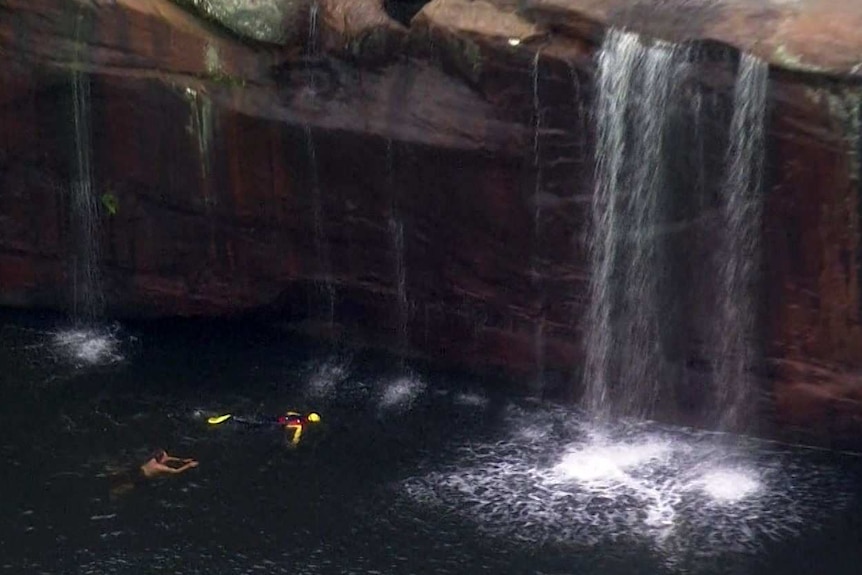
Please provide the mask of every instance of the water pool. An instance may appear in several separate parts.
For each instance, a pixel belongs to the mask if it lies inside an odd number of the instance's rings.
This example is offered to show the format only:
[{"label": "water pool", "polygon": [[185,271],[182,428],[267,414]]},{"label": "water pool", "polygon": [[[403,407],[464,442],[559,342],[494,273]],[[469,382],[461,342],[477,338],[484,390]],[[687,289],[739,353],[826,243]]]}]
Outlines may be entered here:
[{"label": "water pool", "polygon": [[[0,406],[0,450],[4,461],[0,523],[0,570],[11,573],[497,573],[501,574],[758,573],[858,573],[862,554],[862,460],[855,456],[643,422],[622,422],[600,429],[571,407],[535,401],[494,381],[412,367],[373,352],[331,348],[259,326],[194,322],[107,326],[94,330],[68,328],[55,318],[6,313],[0,336],[0,376],[4,400]],[[201,466],[181,476],[144,486],[116,499],[108,496],[110,470],[140,462],[156,446],[199,459]],[[290,408],[319,410],[324,421],[291,450],[280,431],[208,426],[205,417],[222,411],[265,416]]]}]

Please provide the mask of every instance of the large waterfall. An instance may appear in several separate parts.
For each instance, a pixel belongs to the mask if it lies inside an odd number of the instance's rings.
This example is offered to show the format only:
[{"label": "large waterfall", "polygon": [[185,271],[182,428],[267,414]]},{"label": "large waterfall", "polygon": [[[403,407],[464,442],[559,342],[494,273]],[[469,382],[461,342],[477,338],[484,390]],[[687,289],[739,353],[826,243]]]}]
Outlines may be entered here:
[{"label": "large waterfall", "polygon": [[[720,135],[707,133],[699,123],[700,94],[684,93],[683,84],[690,79],[690,50],[661,42],[647,43],[633,33],[610,29],[599,54],[596,85],[596,167],[590,242],[591,279],[585,329],[586,361],[584,369],[585,407],[596,417],[615,415],[650,417],[660,398],[673,396],[674,375],[680,367],[680,353],[671,366],[667,341],[694,338],[699,334],[671,338],[667,334],[690,330],[689,320],[671,309],[683,309],[677,301],[687,298],[711,298],[706,304],[707,316],[698,319],[706,339],[705,352],[711,366],[714,398],[706,408],[720,413],[715,419],[725,429],[742,429],[755,389],[751,378],[757,352],[752,342],[756,324],[756,295],[760,225],[760,184],[762,172],[767,65],[745,54],[740,61],[722,183],[711,201],[703,190],[703,174],[679,174],[680,155],[698,155],[697,163],[702,163],[703,143]],[[693,268],[680,271],[685,262],[672,258],[681,251],[667,232],[702,221],[707,209],[719,214],[718,226],[696,230],[714,254],[707,262],[687,262]],[[688,222],[676,221],[670,210],[684,203],[701,212]],[[714,278],[715,293],[697,293],[697,273]],[[683,149],[677,140],[681,124],[699,144],[693,150]],[[686,114],[692,114],[697,121],[688,126]]]}]

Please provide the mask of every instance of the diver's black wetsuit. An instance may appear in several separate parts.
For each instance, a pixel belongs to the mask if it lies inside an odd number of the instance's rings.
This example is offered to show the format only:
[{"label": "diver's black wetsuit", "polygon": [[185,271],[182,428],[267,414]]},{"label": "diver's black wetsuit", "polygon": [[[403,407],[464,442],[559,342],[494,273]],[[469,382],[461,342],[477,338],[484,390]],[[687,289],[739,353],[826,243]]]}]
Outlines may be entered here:
[{"label": "diver's black wetsuit", "polygon": [[251,417],[233,416],[223,423],[228,423],[232,422],[238,424],[248,427],[270,427],[283,425],[283,424],[278,417],[269,417],[263,418]]}]

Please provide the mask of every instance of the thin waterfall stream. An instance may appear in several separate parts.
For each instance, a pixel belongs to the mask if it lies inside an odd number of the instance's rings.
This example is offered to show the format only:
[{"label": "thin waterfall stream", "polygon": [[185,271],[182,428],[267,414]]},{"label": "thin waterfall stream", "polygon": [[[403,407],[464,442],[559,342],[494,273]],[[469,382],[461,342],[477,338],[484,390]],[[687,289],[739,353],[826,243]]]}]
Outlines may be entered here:
[{"label": "thin waterfall stream", "polygon": [[658,244],[660,227],[665,223],[659,201],[665,175],[663,143],[670,98],[675,78],[686,62],[686,53],[665,42],[646,47],[636,34],[613,30],[606,36],[598,61],[597,102],[596,187],[592,205],[592,234],[590,248],[591,274],[586,332],[590,334],[587,344],[584,401],[589,411],[601,417],[615,413],[642,417],[650,414],[658,397],[662,367],[658,276],[661,272]]},{"label": "thin waterfall stream", "polygon": [[386,139],[386,184],[390,194],[390,206],[388,222],[394,257],[395,282],[398,304],[398,353],[404,362],[409,346],[409,303],[407,289],[407,269],[405,251],[404,223],[399,204],[399,192],[395,185],[395,154],[392,139]]},{"label": "thin waterfall stream", "polygon": [[101,315],[104,305],[104,297],[101,283],[99,238],[99,211],[93,177],[90,78],[85,72],[75,69],[71,75],[75,145],[75,155],[71,186],[71,224],[73,239],[72,315],[75,323],[92,323]]},{"label": "thin waterfall stream", "polygon": [[[540,140],[542,127],[542,112],[539,87],[541,49],[537,49],[534,55],[531,70],[531,79],[534,129],[533,138],[533,165],[535,172],[535,177],[533,223],[533,254],[532,271],[534,279],[540,292],[540,305],[543,309],[547,300],[541,266],[541,242],[542,210],[543,176]],[[533,337],[533,348],[535,367],[535,378],[533,384],[533,392],[539,394],[545,385],[546,355],[544,331],[546,321],[545,313],[542,309],[535,325]]]},{"label": "thin waterfall stream", "polygon": [[721,190],[722,230],[719,269],[718,311],[714,320],[713,371],[718,419],[721,428],[736,431],[743,431],[750,425],[757,398],[753,371],[758,353],[755,342],[758,302],[758,271],[760,263],[760,231],[762,204],[761,196],[765,142],[765,115],[769,65],[755,57],[743,53],[740,60],[734,92],[734,110],[731,125],[731,139],[727,154],[725,179]]},{"label": "thin waterfall stream", "polygon": [[[307,153],[314,225],[314,239],[318,262],[318,276],[315,282],[318,290],[325,299],[325,314],[330,332],[333,328],[335,317],[335,306],[336,296],[335,289],[332,279],[332,271],[328,240],[326,233],[324,221],[324,210],[316,148],[313,131],[309,124],[305,124],[304,129]],[[307,70],[309,82],[309,91],[313,104],[317,98],[317,89],[312,61],[319,56],[318,33],[319,3],[314,1],[309,8],[309,22],[307,54],[310,64]]]}]

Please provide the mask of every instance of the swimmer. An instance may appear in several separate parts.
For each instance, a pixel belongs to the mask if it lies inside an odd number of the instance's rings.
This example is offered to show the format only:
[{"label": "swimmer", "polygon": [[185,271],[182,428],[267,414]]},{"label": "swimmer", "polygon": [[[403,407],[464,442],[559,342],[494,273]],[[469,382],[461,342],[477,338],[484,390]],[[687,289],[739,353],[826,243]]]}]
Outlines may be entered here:
[{"label": "swimmer", "polygon": [[304,416],[299,413],[290,411],[278,418],[280,424],[284,426],[285,430],[291,431],[293,435],[290,440],[291,444],[295,446],[298,445],[304,429],[308,424],[320,423],[320,418],[319,414],[312,412]]},{"label": "swimmer", "polygon": [[126,493],[137,486],[145,484],[149,480],[170,475],[180,474],[199,465],[197,461],[191,458],[180,458],[171,456],[163,449],[157,449],[146,462],[139,466],[134,466],[111,477],[111,496],[117,496]]},{"label": "swimmer", "polygon": [[289,411],[282,415],[272,418],[249,418],[227,414],[208,418],[208,423],[212,425],[217,425],[229,421],[252,427],[278,426],[283,428],[291,434],[289,441],[293,446],[298,445],[303,434],[304,429],[310,424],[315,424],[321,421],[320,415],[315,412],[311,412],[306,415],[293,411]]},{"label": "swimmer", "polygon": [[142,474],[146,479],[150,479],[161,476],[177,474],[181,473],[198,466],[198,462],[191,458],[179,458],[171,456],[163,449],[158,449],[147,462],[140,466],[140,470]]}]

